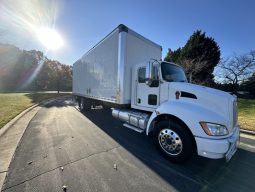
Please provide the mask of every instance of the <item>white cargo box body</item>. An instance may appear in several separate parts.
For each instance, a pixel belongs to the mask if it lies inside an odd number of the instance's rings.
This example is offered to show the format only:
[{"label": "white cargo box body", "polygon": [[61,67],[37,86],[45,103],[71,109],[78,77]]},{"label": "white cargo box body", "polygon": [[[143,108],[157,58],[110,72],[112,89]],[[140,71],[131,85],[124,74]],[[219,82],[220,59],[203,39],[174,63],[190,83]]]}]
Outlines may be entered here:
[{"label": "white cargo box body", "polygon": [[151,59],[161,59],[161,55],[162,49],[160,45],[158,45],[147,39],[123,25],[120,25],[108,35],[90,50],[80,59],[73,64],[73,94],[79,96],[120,104],[131,104],[131,88],[132,82],[131,75],[132,67],[141,63],[146,63]]}]

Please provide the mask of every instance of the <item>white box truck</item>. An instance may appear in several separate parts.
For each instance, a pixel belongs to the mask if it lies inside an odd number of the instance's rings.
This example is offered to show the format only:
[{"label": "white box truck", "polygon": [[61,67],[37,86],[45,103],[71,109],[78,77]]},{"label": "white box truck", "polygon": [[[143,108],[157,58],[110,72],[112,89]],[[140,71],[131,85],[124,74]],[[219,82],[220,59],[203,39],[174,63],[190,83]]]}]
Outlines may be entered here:
[{"label": "white box truck", "polygon": [[162,50],[161,46],[145,38],[124,25],[121,24],[97,44],[77,61],[73,65],[73,94],[77,101],[81,111],[90,109],[92,103],[102,102],[114,107],[112,110],[112,116],[123,122],[124,126],[140,133],[144,132],[148,135],[152,135],[155,143],[161,154],[174,162],[183,162],[195,153],[201,156],[214,159],[225,158],[228,162],[236,151],[240,130],[237,121],[237,106],[236,97],[228,93],[218,90],[188,83],[183,68],[175,64],[161,61]]}]

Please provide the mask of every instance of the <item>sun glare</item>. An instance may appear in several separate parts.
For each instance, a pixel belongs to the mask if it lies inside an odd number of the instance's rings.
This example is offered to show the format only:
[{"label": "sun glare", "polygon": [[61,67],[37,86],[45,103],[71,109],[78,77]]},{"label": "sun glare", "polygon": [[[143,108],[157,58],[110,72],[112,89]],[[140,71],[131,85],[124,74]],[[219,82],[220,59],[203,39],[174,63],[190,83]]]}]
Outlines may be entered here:
[{"label": "sun glare", "polygon": [[61,37],[54,29],[48,28],[40,28],[37,33],[37,36],[40,42],[49,50],[56,50],[63,46],[63,41]]}]

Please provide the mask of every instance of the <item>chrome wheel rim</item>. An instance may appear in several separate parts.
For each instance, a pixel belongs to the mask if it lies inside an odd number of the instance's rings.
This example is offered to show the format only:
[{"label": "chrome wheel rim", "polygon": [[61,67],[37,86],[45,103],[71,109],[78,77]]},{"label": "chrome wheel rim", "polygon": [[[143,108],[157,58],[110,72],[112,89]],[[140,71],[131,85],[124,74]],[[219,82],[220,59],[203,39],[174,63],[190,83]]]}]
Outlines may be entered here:
[{"label": "chrome wheel rim", "polygon": [[168,154],[174,156],[178,155],[182,152],[183,148],[183,144],[181,139],[178,134],[174,131],[168,128],[164,129],[163,129],[159,132],[158,139],[159,143],[162,149]]}]

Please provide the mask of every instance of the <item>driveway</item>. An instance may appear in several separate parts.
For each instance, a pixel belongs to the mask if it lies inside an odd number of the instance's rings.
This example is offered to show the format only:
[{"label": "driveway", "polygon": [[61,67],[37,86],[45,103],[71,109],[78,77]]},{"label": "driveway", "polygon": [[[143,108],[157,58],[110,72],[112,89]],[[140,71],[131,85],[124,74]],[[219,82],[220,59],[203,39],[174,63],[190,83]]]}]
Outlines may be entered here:
[{"label": "driveway", "polygon": [[16,150],[15,155],[9,167],[8,176],[5,181],[2,191],[9,192],[13,191],[22,192],[34,191],[38,192],[43,191],[49,192],[62,191],[62,186],[67,186],[67,191],[77,192],[84,191],[184,191],[255,191],[254,181],[255,175],[255,143],[253,139],[248,137],[241,139],[241,143],[238,151],[230,162],[226,164],[224,160],[214,160],[198,157],[193,157],[190,161],[183,165],[177,165],[170,162],[160,156],[151,141],[151,139],[144,134],[140,134],[123,127],[121,123],[111,117],[111,111],[108,109],[92,109],[89,112],[81,113],[77,110],[77,106],[69,99],[59,99],[42,107],[33,118],[30,122]]}]

